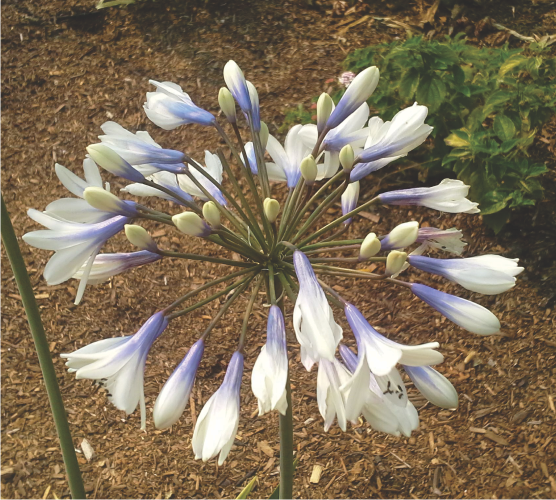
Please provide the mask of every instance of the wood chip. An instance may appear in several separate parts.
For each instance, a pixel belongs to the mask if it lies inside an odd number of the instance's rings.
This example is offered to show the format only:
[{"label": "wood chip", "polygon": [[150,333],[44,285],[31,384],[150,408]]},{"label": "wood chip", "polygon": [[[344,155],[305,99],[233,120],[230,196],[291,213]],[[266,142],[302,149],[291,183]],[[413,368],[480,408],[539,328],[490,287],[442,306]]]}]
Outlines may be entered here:
[{"label": "wood chip", "polygon": [[317,464],[313,466],[313,469],[310,478],[310,482],[314,484],[318,484],[322,475],[323,467]]}]

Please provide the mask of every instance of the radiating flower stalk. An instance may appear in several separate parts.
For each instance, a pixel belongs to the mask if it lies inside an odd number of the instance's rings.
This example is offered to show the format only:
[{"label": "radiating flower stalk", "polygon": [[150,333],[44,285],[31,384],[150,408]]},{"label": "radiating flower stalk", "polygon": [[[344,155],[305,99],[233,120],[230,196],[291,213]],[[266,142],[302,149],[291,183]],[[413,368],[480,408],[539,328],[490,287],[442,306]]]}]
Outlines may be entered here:
[{"label": "radiating flower stalk", "polygon": [[[107,390],[110,402],[130,415],[139,405],[143,430],[148,425],[143,380],[146,360],[158,337],[172,332],[171,321],[219,299],[225,302],[204,332],[193,332],[192,346],[166,382],[154,404],[154,425],[161,430],[177,423],[185,411],[205,349],[210,349],[210,333],[242,294],[251,294],[222,385],[210,398],[197,418],[192,440],[195,457],[206,461],[216,457],[221,465],[232,450],[240,418],[240,392],[248,343],[265,343],[253,364],[251,386],[261,415],[275,411],[280,415],[282,451],[280,497],[292,498],[292,416],[287,338],[293,335],[284,317],[284,296],[293,303],[293,330],[300,346],[301,364],[309,371],[318,364],[317,396],[326,431],[336,420],[343,431],[362,416],[378,431],[407,436],[418,426],[418,414],[407,395],[399,365],[425,397],[436,406],[457,407],[457,394],[450,381],[432,367],[444,361],[437,342],[403,346],[374,329],[363,314],[330,286],[335,277],[371,280],[412,293],[460,327],[484,336],[500,331],[499,319],[482,306],[422,284],[399,280],[408,267],[446,278],[476,293],[495,294],[509,290],[522,270],[513,259],[494,255],[447,259],[422,255],[434,249],[460,255],[465,245],[458,229],[420,228],[417,221],[402,222],[387,233],[351,236],[351,223],[361,211],[384,205],[417,205],[451,213],[477,213],[477,205],[466,198],[469,187],[457,180],[448,179],[434,187],[392,191],[366,200],[364,178],[422,144],[433,128],[425,124],[427,107],[416,104],[400,111],[389,123],[370,115],[366,102],[378,83],[379,71],[373,66],[354,76],[337,106],[326,93],[317,104],[317,125],[293,126],[282,145],[261,120],[257,90],[232,60],[224,68],[225,85],[217,96],[222,113],[220,118],[197,106],[177,83],[151,81],[157,90],[148,92],[144,110],[152,122],[167,131],[190,124],[215,128],[228,150],[205,151],[204,162],[194,160],[188,152],[162,148],[145,130],[133,133],[110,121],[102,125],[101,143],[89,145],[84,163],[85,179],[56,164],[57,177],[75,197],[52,202],[44,212],[29,210],[29,216],[48,229],[25,234],[24,241],[38,248],[56,251],[43,272],[48,284],[58,284],[72,278],[79,280],[76,304],[82,299],[87,285],[101,282],[129,269],[162,260],[198,260],[230,267],[230,272],[215,280],[190,290],[151,317],[131,336],[102,339],[63,356],[76,377],[94,380]],[[140,224],[144,220],[170,226],[190,238],[203,238],[206,250],[218,249],[218,257],[163,249]],[[135,251],[123,253],[99,253],[107,240],[123,230]],[[97,166],[130,182],[120,191],[134,199],[119,199],[102,180]],[[266,334],[249,327],[253,308],[269,305]],[[168,213],[149,208],[140,198],[159,197],[172,203]],[[343,214],[331,220],[329,214],[339,202]],[[368,272],[371,261],[380,271]],[[357,353],[340,342],[357,346]],[[345,332],[340,323],[350,326],[351,333]],[[267,298],[261,301],[259,292],[265,290]],[[286,189],[277,189],[277,183],[286,183]]]}]

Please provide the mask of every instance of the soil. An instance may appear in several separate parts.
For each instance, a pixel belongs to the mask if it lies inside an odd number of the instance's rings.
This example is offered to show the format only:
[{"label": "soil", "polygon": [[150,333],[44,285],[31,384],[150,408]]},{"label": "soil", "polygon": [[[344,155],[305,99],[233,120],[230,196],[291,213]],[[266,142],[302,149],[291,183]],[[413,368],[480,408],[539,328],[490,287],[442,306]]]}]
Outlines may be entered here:
[{"label": "soil", "polygon": [[[66,193],[54,174],[55,161],[79,172],[86,146],[97,141],[101,124],[112,119],[132,130],[148,130],[161,145],[185,150],[196,158],[219,141],[214,133],[191,125],[168,133],[151,124],[141,110],[149,78],[178,82],[198,104],[215,113],[223,64],[233,57],[260,91],[261,115],[276,134],[287,108],[308,103],[312,97],[334,86],[346,53],[355,48],[407,36],[406,27],[440,37],[451,29],[449,1],[430,18],[430,3],[415,2],[229,1],[143,1],[127,7],[95,10],[92,1],[5,2],[2,11],[2,191],[18,236],[38,227],[24,214],[29,207],[40,209]],[[428,404],[408,385],[420,412],[420,427],[409,440],[374,432],[363,422],[342,433],[335,425],[325,434],[316,399],[316,373],[303,370],[291,324],[292,303],[286,301],[293,388],[295,447],[298,460],[294,496],[302,498],[553,498],[556,494],[556,367],[554,238],[556,190],[554,151],[555,123],[549,123],[533,151],[552,171],[544,177],[547,198],[532,209],[521,211],[497,238],[474,215],[440,215],[430,210],[381,209],[356,219],[349,232],[354,238],[372,230],[381,235],[403,220],[414,219],[425,225],[462,228],[469,244],[465,255],[492,253],[521,258],[526,268],[512,291],[495,297],[473,294],[432,276],[415,274],[410,277],[477,302],[492,310],[501,320],[503,333],[485,339],[463,331],[404,291],[342,278],[329,283],[358,306],[374,326],[404,344],[438,340],[446,360],[438,369],[453,382],[461,398],[457,411],[441,410]],[[51,253],[21,245],[41,310],[89,498],[235,498],[253,475],[259,479],[250,497],[268,497],[278,483],[279,448],[277,415],[257,416],[257,402],[250,390],[250,372],[264,338],[266,311],[262,296],[252,313],[242,392],[241,421],[233,449],[223,467],[195,460],[190,446],[193,426],[200,409],[221,382],[240,330],[245,297],[211,336],[190,402],[180,421],[169,430],[155,431],[151,416],[154,400],[167,377],[218,309],[214,303],[174,322],[152,349],[146,366],[145,387],[149,420],[146,432],[139,431],[139,411],[127,416],[110,405],[101,390],[67,373],[60,355],[99,339],[133,333],[144,320],[188,289],[229,271],[216,265],[168,260],[113,278],[110,282],[89,288],[81,305],[74,307],[75,281],[48,287],[41,274]],[[38,362],[21,303],[6,257],[2,259],[2,423],[1,494],[3,498],[60,498],[69,496],[64,468]],[[462,29],[489,16],[524,35],[547,34],[556,17],[551,2],[523,2],[513,11],[502,1],[467,3]],[[218,255],[216,247],[151,226],[161,247]],[[395,177],[396,167],[363,183],[364,197],[411,181]],[[486,21],[484,30],[468,30],[473,44],[523,43],[496,30]],[[110,241],[104,251],[130,250],[121,235]],[[83,438],[91,444],[95,454],[88,462],[82,452]],[[339,311],[335,312],[350,345],[354,341]],[[316,466],[323,467],[318,482],[309,481]],[[123,186],[119,179],[110,178],[113,190]],[[162,201],[150,206],[168,209]]]}]

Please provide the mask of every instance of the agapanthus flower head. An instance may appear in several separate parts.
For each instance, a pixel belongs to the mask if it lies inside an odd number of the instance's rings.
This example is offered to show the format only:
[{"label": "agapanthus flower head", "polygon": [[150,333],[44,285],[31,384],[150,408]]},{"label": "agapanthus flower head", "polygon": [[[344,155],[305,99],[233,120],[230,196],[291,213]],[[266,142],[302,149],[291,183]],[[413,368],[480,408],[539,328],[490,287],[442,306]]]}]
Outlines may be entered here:
[{"label": "agapanthus flower head", "polygon": [[117,408],[129,414],[133,412],[139,403],[141,408],[141,429],[146,427],[146,414],[143,381],[146,358],[153,343],[168,325],[168,321],[162,312],[158,312],[149,318],[137,333],[131,336],[107,339],[95,342],[69,354],[61,354],[61,357],[67,359],[66,365],[70,371],[75,373],[77,379],[90,379],[98,381],[108,392],[108,398]]},{"label": "agapanthus flower head", "polygon": [[158,126],[166,130],[172,130],[182,125],[193,123],[206,126],[213,125],[215,121],[215,117],[207,111],[195,105],[187,93],[183,92],[181,86],[171,82],[158,82],[154,80],[148,80],[152,85],[156,86],[156,91],[147,93],[147,100],[144,105],[145,112],[149,119]]},{"label": "agapanthus flower head", "polygon": [[380,194],[379,198],[382,203],[388,205],[416,205],[423,206],[445,212],[452,213],[479,213],[478,204],[470,201],[466,197],[469,191],[469,186],[458,180],[448,179],[444,179],[439,185],[428,188],[415,188],[388,192]]},{"label": "agapanthus flower head", "polygon": [[236,435],[239,423],[240,399],[240,390],[243,371],[244,359],[242,354],[237,351],[233,354],[223,382],[219,389],[212,395],[203,408],[196,422],[192,440],[192,444],[196,459],[201,459],[205,462],[219,454],[218,464],[222,465],[230,451]]},{"label": "agapanthus flower head", "polygon": [[153,412],[154,425],[158,429],[164,429],[169,427],[178,421],[188,403],[190,394],[192,390],[198,368],[204,352],[204,342],[201,338],[190,348],[188,352],[167,380],[160,392],[156,400]]}]

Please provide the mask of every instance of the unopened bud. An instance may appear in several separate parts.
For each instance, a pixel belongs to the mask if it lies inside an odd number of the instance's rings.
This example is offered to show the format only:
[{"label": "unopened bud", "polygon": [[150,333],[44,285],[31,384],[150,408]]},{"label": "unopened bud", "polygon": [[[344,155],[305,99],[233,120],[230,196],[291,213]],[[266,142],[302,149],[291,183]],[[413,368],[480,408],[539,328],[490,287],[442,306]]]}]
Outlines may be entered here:
[{"label": "unopened bud", "polygon": [[157,244],[155,242],[149,234],[143,227],[136,225],[130,224],[126,224],[124,227],[126,236],[130,243],[135,246],[143,250],[147,250],[156,253],[158,250]]},{"label": "unopened bud", "polygon": [[383,249],[396,249],[408,247],[416,241],[418,236],[419,224],[417,221],[411,221],[409,222],[403,223],[395,227],[381,242]]},{"label": "unopened bud", "polygon": [[407,253],[394,250],[389,253],[387,257],[386,264],[386,271],[385,271],[387,275],[393,275],[401,271],[406,261],[407,257]]},{"label": "unopened bud", "polygon": [[376,255],[381,249],[381,243],[375,233],[371,233],[366,236],[361,245],[360,250],[359,260],[366,260]]},{"label": "unopened bud", "polygon": [[210,227],[200,216],[193,212],[183,212],[183,213],[172,216],[172,221],[179,230],[184,233],[193,236],[205,237],[211,234],[212,231]]},{"label": "unopened bud", "polygon": [[323,92],[319,97],[317,104],[317,129],[319,136],[323,130],[327,121],[331,114],[334,107],[333,101],[329,94]]},{"label": "unopened bud", "polygon": [[86,148],[93,161],[94,161],[103,168],[113,174],[124,178],[133,182],[144,182],[145,178],[142,174],[109,147],[103,144],[92,144]]},{"label": "unopened bud", "polygon": [[312,185],[315,182],[318,172],[316,161],[312,155],[309,155],[302,160],[300,167],[301,174],[308,185]]},{"label": "unopened bud", "polygon": [[274,223],[275,222],[280,211],[280,205],[278,201],[274,199],[270,198],[266,198],[263,203],[263,206],[265,214],[270,223]]},{"label": "unopened bud", "polygon": [[352,146],[348,144],[342,148],[340,152],[339,157],[340,162],[346,173],[351,171],[353,166],[354,160],[354,152]]},{"label": "unopened bud", "polygon": [[261,121],[260,123],[261,127],[259,134],[260,139],[263,150],[263,151],[267,149],[266,148],[268,141],[269,135],[269,131],[268,127],[265,122]]},{"label": "unopened bud", "polygon": [[99,187],[87,187],[83,193],[83,198],[93,207],[99,210],[119,215],[132,216],[138,215],[134,202],[122,200],[113,194]]},{"label": "unopened bud", "polygon": [[232,123],[236,123],[236,114],[235,101],[230,91],[226,87],[222,87],[219,92],[218,97],[219,106],[229,122]]},{"label": "unopened bud", "polygon": [[213,201],[208,201],[203,205],[202,212],[205,219],[213,228],[219,228],[221,225],[221,215],[219,210],[216,205]]}]

